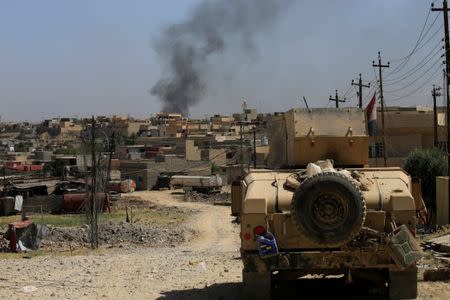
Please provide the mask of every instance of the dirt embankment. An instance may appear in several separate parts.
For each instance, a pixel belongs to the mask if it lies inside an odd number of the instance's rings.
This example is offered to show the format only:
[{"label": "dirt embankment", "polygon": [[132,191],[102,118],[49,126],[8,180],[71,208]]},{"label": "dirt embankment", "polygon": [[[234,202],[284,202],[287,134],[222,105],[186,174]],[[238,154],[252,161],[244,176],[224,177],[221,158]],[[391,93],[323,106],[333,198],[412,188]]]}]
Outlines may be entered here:
[{"label": "dirt embankment", "polygon": [[[183,208],[162,204],[157,204],[139,197],[130,197],[115,203],[110,212],[106,212],[99,215],[98,227],[99,245],[103,247],[120,247],[133,246],[156,247],[173,247],[187,240],[196,233],[180,225],[193,215],[196,211],[187,207]],[[90,246],[90,230],[84,215],[52,215],[49,223],[37,215],[30,218],[39,224],[43,225],[43,238],[40,250],[60,251],[71,250]],[[9,251],[7,240],[2,238],[7,229],[7,224],[0,226],[0,251]],[[9,217],[13,220],[19,220],[20,216],[15,217]]]},{"label": "dirt embankment", "polygon": [[[162,224],[157,222],[151,223],[143,222],[138,217],[136,221],[127,221],[111,220],[100,224],[98,229],[99,235],[99,245],[107,247],[121,247],[129,245],[136,245],[150,247],[175,246],[185,241],[196,232],[180,226],[179,222],[166,223]],[[89,246],[89,228],[87,224],[79,227],[48,227],[46,231],[45,238],[42,245],[43,249],[53,248],[60,249],[87,247]],[[171,213],[191,215],[193,211],[185,211],[177,209],[164,208],[158,209],[154,212],[170,215]]]},{"label": "dirt embankment", "polygon": [[215,205],[222,205],[227,206],[231,205],[231,195],[228,193],[214,193],[210,194],[200,193],[193,191],[189,192],[185,192],[183,200],[187,202],[196,202],[207,203]]}]

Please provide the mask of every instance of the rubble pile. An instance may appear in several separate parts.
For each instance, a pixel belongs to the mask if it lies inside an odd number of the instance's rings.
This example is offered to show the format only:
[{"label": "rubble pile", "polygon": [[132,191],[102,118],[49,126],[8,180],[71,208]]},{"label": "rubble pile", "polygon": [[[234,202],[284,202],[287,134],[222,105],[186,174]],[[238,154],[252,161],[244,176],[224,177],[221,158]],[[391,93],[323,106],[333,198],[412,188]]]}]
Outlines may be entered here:
[{"label": "rubble pile", "polygon": [[[173,222],[170,218],[162,223],[155,222],[153,219],[144,219],[135,211],[129,210],[129,216],[128,223],[125,219],[121,220],[114,219],[102,222],[98,225],[99,242],[101,246],[121,247],[131,245],[139,245],[149,247],[157,247],[174,246],[187,240],[196,233],[182,226],[174,219]],[[52,250],[65,250],[88,247],[90,242],[89,236],[90,232],[88,224],[72,227],[66,227],[47,225],[42,242],[41,248]],[[183,209],[176,207],[161,206],[154,210],[156,216],[171,216],[190,215],[196,211],[189,209]],[[0,226],[0,251],[9,251],[8,242],[3,236],[7,229],[7,226]]]},{"label": "rubble pile", "polygon": [[142,209],[152,209],[157,208],[157,205],[152,202],[148,201],[145,200],[139,197],[127,196],[120,201],[114,202],[112,208],[116,210],[123,209],[125,209],[125,207],[132,207]]},{"label": "rubble pile", "polygon": [[436,232],[426,237],[425,241],[420,244],[427,254],[418,264],[419,273],[419,277],[422,276],[424,281],[446,281],[450,279],[450,233],[448,233],[448,228],[442,228]]},{"label": "rubble pile", "polygon": [[197,202],[208,203],[216,205],[231,205],[231,195],[228,193],[222,193],[208,194],[198,193],[194,191],[190,191],[185,193],[184,197],[184,201],[189,202]]},{"label": "rubble pile", "polygon": [[7,228],[0,227],[0,252],[2,251],[6,251],[10,248],[8,246],[9,242],[5,239],[3,237],[7,229]]},{"label": "rubble pile", "polygon": [[[99,225],[99,241],[101,245],[112,246],[119,246],[123,244],[139,244],[154,247],[174,245],[185,241],[185,230],[177,226],[171,226],[162,228],[157,226],[135,223],[129,223],[122,221],[111,221]],[[55,246],[59,248],[76,247],[81,247],[86,246],[89,242],[89,228],[86,224],[80,227],[70,227],[66,228],[58,227],[49,227],[47,235],[42,246],[46,248]]]}]

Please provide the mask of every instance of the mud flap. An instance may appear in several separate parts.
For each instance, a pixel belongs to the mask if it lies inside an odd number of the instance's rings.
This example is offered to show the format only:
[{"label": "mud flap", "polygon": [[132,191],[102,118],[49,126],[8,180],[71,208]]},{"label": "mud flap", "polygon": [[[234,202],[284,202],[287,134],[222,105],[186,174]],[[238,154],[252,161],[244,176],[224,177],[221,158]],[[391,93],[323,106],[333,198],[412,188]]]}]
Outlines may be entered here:
[{"label": "mud flap", "polygon": [[403,270],[416,264],[416,262],[422,258],[423,254],[421,248],[419,244],[411,233],[406,225],[402,225],[395,230],[386,237],[386,239],[390,255],[398,267]]},{"label": "mud flap", "polygon": [[242,299],[249,299],[270,300],[271,298],[271,272],[249,272],[243,271],[243,288]]},{"label": "mud flap", "polygon": [[389,299],[395,300],[400,299],[415,299],[417,296],[417,269],[415,266],[407,269],[403,271],[390,271],[389,274],[390,281],[389,282]]}]

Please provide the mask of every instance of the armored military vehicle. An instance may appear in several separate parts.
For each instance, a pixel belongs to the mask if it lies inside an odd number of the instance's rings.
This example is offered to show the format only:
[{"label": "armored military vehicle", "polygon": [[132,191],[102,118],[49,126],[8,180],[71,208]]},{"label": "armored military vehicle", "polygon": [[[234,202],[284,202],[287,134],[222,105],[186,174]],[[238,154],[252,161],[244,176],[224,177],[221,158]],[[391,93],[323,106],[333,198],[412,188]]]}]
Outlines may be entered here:
[{"label": "armored military vehicle", "polygon": [[239,216],[241,224],[241,250],[243,265],[244,299],[270,299],[272,277],[296,279],[315,274],[344,276],[346,283],[368,282],[387,290],[391,299],[404,299],[415,298],[417,294],[417,273],[416,262],[421,256],[421,250],[414,238],[417,212],[410,176],[400,168],[369,168],[367,124],[364,111],[359,109],[295,109],[273,119],[272,128],[270,162],[276,170],[251,170],[239,183],[232,186],[232,214]]}]

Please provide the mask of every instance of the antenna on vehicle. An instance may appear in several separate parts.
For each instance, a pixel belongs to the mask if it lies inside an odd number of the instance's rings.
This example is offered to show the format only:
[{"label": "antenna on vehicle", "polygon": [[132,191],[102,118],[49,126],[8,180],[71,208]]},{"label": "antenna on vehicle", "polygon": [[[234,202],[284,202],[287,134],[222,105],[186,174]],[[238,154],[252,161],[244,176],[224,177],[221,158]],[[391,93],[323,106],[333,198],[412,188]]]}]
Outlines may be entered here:
[{"label": "antenna on vehicle", "polygon": [[305,105],[309,112],[311,112],[311,109],[309,107],[305,96],[303,96],[303,98]]}]

